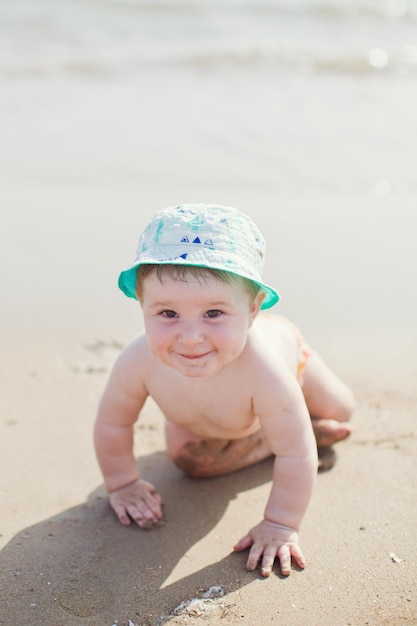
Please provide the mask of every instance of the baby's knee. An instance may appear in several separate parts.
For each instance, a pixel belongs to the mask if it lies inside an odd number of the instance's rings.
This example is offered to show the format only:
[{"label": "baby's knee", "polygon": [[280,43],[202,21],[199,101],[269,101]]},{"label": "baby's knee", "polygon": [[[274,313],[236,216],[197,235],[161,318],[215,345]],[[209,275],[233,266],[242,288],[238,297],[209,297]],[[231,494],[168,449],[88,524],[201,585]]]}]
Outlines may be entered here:
[{"label": "baby's knee", "polygon": [[186,474],[191,477],[199,477],[198,472],[198,465],[195,460],[185,455],[179,454],[168,454],[169,458],[174,464],[174,465],[180,469]]},{"label": "baby's knee", "polygon": [[168,449],[167,454],[170,460],[187,475],[194,478],[202,478],[211,477],[216,475],[212,468],[206,464],[202,463],[201,458],[191,453],[185,447],[178,449]]},{"label": "baby's knee", "polygon": [[356,403],[355,398],[352,392],[348,387],[344,386],[344,388],[342,391],[334,400],[333,406],[330,406],[330,412],[333,414],[328,416],[330,419],[334,419],[341,422],[349,421],[356,407]]}]

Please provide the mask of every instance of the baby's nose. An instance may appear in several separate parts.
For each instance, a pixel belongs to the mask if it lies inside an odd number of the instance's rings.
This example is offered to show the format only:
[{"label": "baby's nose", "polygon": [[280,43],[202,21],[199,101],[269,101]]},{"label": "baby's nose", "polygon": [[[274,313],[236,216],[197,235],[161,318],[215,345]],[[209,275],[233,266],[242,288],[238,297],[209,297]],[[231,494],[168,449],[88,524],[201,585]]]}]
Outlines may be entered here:
[{"label": "baby's nose", "polygon": [[202,329],[200,324],[195,322],[188,322],[182,324],[180,335],[180,340],[188,345],[192,345],[203,342],[203,334]]}]

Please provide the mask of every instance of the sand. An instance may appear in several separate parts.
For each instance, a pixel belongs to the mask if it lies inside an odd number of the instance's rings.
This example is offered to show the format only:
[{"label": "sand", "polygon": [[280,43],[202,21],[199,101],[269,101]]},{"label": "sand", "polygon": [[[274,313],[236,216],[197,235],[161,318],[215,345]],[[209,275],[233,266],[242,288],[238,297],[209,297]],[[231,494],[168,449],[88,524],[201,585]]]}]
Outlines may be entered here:
[{"label": "sand", "polygon": [[[0,330],[2,350],[0,413],[0,489],[2,506],[0,548],[0,624],[11,626],[155,626],[165,624],[277,624],[299,626],[417,624],[416,429],[416,300],[412,288],[415,222],[412,197],[402,199],[400,209],[396,199],[360,199],[345,207],[343,225],[331,216],[335,198],[322,198],[312,216],[300,199],[286,201],[286,221],[270,220],[272,199],[256,217],[263,228],[280,230],[281,246],[269,246],[266,280],[278,286],[283,297],[279,312],[292,316],[316,348],[355,391],[358,407],[353,419],[355,430],[350,439],[335,446],[336,463],[330,471],[319,474],[314,495],[301,530],[301,542],[309,565],[284,579],[277,570],[267,579],[245,569],[245,554],[234,554],[231,547],[261,516],[270,488],[271,460],[224,478],[201,480],[186,478],[164,455],[163,420],[156,406],[149,400],[136,427],[136,453],[143,475],[156,484],[165,501],[165,522],[152,531],[121,527],[110,510],[93,451],[92,430],[96,408],[110,368],[121,348],[141,327],[140,311],[116,291],[113,281],[122,260],[128,262],[126,234],[132,223],[100,234],[100,242],[114,240],[114,253],[84,269],[92,247],[74,214],[60,227],[67,233],[59,266],[48,261],[57,242],[38,226],[35,238],[25,230],[28,257],[42,242],[41,253],[32,255],[32,265],[3,263],[4,315]],[[18,219],[3,242],[4,260],[14,254]],[[45,214],[56,198],[43,192]],[[68,277],[69,264],[78,280],[55,280],[59,274]],[[241,208],[250,211],[250,195],[241,202]],[[89,289],[94,280],[101,280],[100,290]],[[67,261],[70,245],[78,250]],[[86,218],[83,229],[94,231]],[[167,203],[160,197],[153,208]],[[239,200],[226,193],[226,201]],[[48,276],[48,286],[38,276]]]},{"label": "sand", "polygon": [[[303,2],[235,3],[199,3],[85,2],[52,3],[40,1],[1,4],[5,26],[1,45],[0,210],[0,624],[11,626],[151,626],[161,625],[398,626],[417,625],[417,481],[416,408],[417,404],[416,175],[415,2]],[[283,297],[276,311],[296,321],[311,344],[354,390],[357,401],[352,438],[334,447],[337,458],[332,470],[321,473],[299,537],[309,565],[284,580],[277,570],[267,579],[245,569],[246,554],[234,554],[231,546],[261,518],[270,487],[271,461],[221,479],[196,481],[187,478],[165,458],[162,416],[149,401],[136,428],[136,456],[144,476],[155,482],[165,502],[165,523],[152,531],[121,527],[109,507],[91,441],[96,408],[111,366],[121,348],[142,328],[141,312],[116,289],[117,273],[134,257],[137,236],[152,212],[166,205],[195,201],[235,205],[253,216],[268,240],[265,280],[277,288]]]}]

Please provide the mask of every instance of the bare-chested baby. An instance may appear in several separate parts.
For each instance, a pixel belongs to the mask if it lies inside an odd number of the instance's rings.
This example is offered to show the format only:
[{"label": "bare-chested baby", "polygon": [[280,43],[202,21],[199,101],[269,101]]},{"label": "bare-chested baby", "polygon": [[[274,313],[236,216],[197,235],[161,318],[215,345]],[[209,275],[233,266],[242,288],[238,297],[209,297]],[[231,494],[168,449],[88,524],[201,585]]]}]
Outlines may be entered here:
[{"label": "bare-chested baby", "polygon": [[95,428],[95,446],[111,505],[121,523],[128,526],[133,520],[139,527],[148,527],[162,519],[161,498],[154,485],[141,477],[133,453],[133,427],[148,396],[152,397],[165,416],[167,455],[186,473],[195,477],[212,477],[235,471],[273,456],[272,486],[262,520],[236,543],[234,551],[249,550],[247,568],[254,571],[260,562],[262,574],[268,577],[277,558],[283,575],[290,574],[292,559],[302,569],[306,561],[299,545],[298,532],[312,494],[317,472],[317,446],[327,446],[348,436],[352,430],[349,421],[355,402],[349,389],[308,346],[295,326],[282,317],[261,313],[279,301],[279,294],[263,281],[264,239],[251,218],[235,209],[216,205],[189,204],[165,209],[156,214],[141,236],[135,262],[119,276],[119,286],[125,294],[140,301],[143,313],[145,332],[127,346],[116,361],[100,403]]}]

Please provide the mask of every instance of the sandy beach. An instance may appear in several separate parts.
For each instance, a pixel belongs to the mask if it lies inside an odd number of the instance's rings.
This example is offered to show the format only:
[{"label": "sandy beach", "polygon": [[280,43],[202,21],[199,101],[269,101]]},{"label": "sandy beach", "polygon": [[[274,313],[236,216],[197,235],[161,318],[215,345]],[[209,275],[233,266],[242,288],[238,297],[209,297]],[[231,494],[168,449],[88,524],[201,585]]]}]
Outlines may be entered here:
[{"label": "sandy beach", "polygon": [[[416,2],[333,2],[329,11],[313,0],[292,4],[272,2],[263,11],[250,1],[238,12],[235,3],[178,3],[177,12],[160,2],[153,12],[148,3],[63,2],[64,12],[45,0],[0,5],[5,26],[0,65],[0,279],[1,283],[0,450],[0,624],[7,626],[160,626],[164,625],[417,626],[417,428],[416,168]],[[135,454],[143,476],[154,482],[164,499],[164,522],[151,531],[121,527],[110,509],[93,449],[92,432],[98,402],[114,359],[142,327],[140,308],[117,291],[117,273],[133,259],[138,235],[154,210],[183,202],[213,202],[234,205],[254,218],[268,242],[264,279],[278,289],[283,299],[273,310],[294,320],[310,343],[351,387],[357,399],[353,436],[334,447],[335,466],[318,475],[315,493],[299,534],[308,567],[284,579],[276,569],[268,579],[245,569],[246,555],[233,553],[232,546],[261,518],[271,484],[272,461],[216,480],[187,479],[164,455],[163,417],[150,400],[135,428]]]},{"label": "sandy beach", "polygon": [[[294,280],[282,282],[282,311],[293,314],[315,346],[353,388],[358,402],[352,438],[335,446],[337,458],[333,469],[318,476],[315,494],[301,530],[302,543],[308,560],[308,568],[285,579],[276,572],[267,580],[245,570],[245,554],[232,554],[232,545],[262,514],[270,485],[271,461],[223,478],[208,480],[188,479],[164,457],[163,421],[156,406],[149,402],[136,428],[136,453],[142,473],[157,485],[165,501],[165,522],[152,531],[121,527],[110,510],[94,455],[91,434],[97,403],[112,363],[124,344],[142,327],[139,309],[112,289],[97,296],[104,302],[91,302],[83,296],[88,281],[70,290],[72,297],[60,311],[59,302],[48,302],[49,312],[28,304],[25,321],[10,317],[2,326],[0,491],[2,495],[0,623],[17,626],[73,625],[118,626],[170,624],[222,624],[369,625],[417,623],[415,495],[416,491],[415,376],[416,337],[414,308],[399,318],[399,299],[410,297],[411,266],[390,288],[396,294],[381,307],[379,301],[387,275],[400,276],[398,256],[413,253],[409,228],[393,231],[397,219],[389,201],[378,202],[377,212],[393,216],[379,232],[381,251],[391,244],[390,258],[382,254],[372,261],[380,270],[371,283],[367,279],[368,242],[355,246],[355,259],[347,245],[334,256],[335,239],[322,240],[323,257],[336,259],[310,293],[304,277],[304,297],[312,303],[304,306],[294,277],[314,271],[306,249],[289,271]],[[271,249],[266,271],[273,284],[280,255]],[[343,239],[353,237],[357,229],[355,215],[344,223]],[[326,287],[330,284],[337,286],[339,275],[352,277],[343,284],[344,299]],[[368,203],[369,224],[362,220],[363,234],[371,226],[373,207]],[[79,244],[78,258],[88,254],[88,244]],[[291,216],[302,210],[302,204],[292,203]],[[327,211],[324,198],[315,215]],[[357,297],[373,285],[369,298]],[[74,255],[70,264],[82,274]],[[100,319],[97,309],[103,306],[104,316]]]}]

